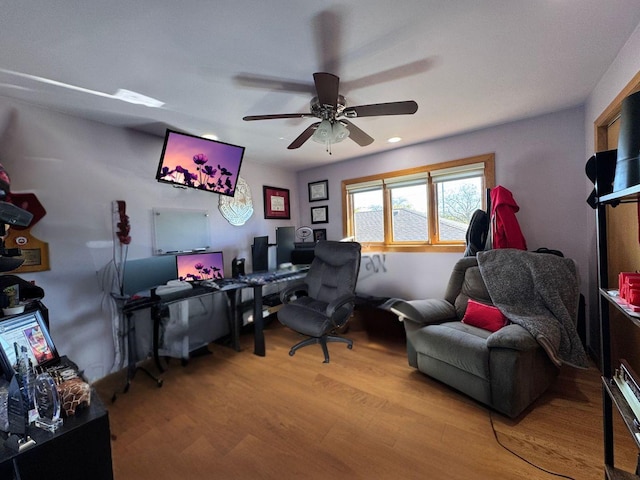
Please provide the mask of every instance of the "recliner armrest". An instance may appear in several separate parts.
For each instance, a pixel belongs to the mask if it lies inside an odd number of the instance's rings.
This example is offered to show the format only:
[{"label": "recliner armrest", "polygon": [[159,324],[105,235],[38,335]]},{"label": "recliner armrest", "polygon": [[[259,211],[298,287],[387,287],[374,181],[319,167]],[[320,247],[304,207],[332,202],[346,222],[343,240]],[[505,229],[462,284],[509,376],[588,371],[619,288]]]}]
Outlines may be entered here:
[{"label": "recliner armrest", "polygon": [[287,304],[290,300],[293,295],[299,292],[306,294],[308,293],[308,287],[306,283],[302,281],[295,283],[291,284],[281,291],[279,296],[282,304]]},{"label": "recliner armrest", "polygon": [[525,329],[521,326],[516,324],[510,324],[503,327],[490,335],[487,339],[487,347],[492,348],[507,348],[520,351],[531,350],[539,347],[539,345],[535,338]]},{"label": "recliner armrest", "polygon": [[391,306],[390,310],[401,318],[407,319],[419,324],[433,324],[456,320],[458,319],[454,305],[443,299],[426,299],[422,300],[416,300],[408,301],[400,300]]}]

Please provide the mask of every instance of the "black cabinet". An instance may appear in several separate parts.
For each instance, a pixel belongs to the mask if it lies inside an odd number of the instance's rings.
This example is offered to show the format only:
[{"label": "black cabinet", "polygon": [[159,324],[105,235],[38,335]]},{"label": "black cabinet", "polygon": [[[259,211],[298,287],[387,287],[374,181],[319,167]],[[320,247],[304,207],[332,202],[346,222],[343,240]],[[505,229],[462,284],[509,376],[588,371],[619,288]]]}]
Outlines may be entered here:
[{"label": "black cabinet", "polygon": [[[0,446],[0,479],[41,480],[43,478],[56,478],[68,480],[113,480],[110,434],[108,413],[96,392],[92,390],[92,397],[90,406],[77,410],[75,415],[64,419],[64,425],[53,434],[34,427],[28,427],[28,433],[36,442],[36,446],[19,453],[15,452],[4,446],[4,440]],[[14,474],[17,467],[19,474],[19,478]]]}]

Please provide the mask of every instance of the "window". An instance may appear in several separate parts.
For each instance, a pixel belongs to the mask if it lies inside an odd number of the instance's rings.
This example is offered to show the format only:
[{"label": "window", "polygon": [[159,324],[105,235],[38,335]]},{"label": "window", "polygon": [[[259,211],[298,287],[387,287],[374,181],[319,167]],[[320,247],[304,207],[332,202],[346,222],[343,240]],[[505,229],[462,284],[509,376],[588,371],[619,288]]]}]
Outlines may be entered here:
[{"label": "window", "polygon": [[456,251],[464,249],[466,231],[474,210],[485,208],[485,190],[494,185],[494,154],[488,154],[470,158],[362,178],[343,181],[344,209],[344,229],[347,236],[352,236],[366,248],[387,251],[425,251],[437,249],[441,251]]}]

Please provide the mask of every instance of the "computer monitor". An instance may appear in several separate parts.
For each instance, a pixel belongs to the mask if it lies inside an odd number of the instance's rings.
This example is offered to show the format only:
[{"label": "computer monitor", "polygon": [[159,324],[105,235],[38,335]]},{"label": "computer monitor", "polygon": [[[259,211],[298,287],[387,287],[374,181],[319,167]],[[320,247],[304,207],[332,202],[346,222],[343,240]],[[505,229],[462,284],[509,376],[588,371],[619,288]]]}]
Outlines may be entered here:
[{"label": "computer monitor", "polygon": [[14,372],[14,367],[17,361],[15,343],[19,352],[21,347],[25,347],[29,358],[34,367],[44,367],[59,360],[59,355],[47,329],[42,313],[38,310],[27,312],[0,321],[0,360],[5,378],[10,380]]},{"label": "computer monitor", "polygon": [[220,251],[216,252],[208,252],[181,254],[176,255],[176,264],[178,279],[182,281],[191,281],[214,280],[224,278],[224,269],[223,252]]},{"label": "computer monitor", "polygon": [[268,270],[268,251],[269,245],[268,240],[268,236],[261,236],[257,237],[254,237],[252,248],[252,272],[263,272]]},{"label": "computer monitor", "polygon": [[126,261],[124,268],[123,279],[123,295],[132,295],[161,285],[165,285],[169,280],[174,280],[178,278],[177,274],[175,256],[173,255],[163,255],[146,258]]},{"label": "computer monitor", "polygon": [[288,263],[292,262],[292,253],[294,249],[295,239],[295,227],[291,226],[281,227],[276,228],[276,249],[277,265],[279,266],[284,263]]}]

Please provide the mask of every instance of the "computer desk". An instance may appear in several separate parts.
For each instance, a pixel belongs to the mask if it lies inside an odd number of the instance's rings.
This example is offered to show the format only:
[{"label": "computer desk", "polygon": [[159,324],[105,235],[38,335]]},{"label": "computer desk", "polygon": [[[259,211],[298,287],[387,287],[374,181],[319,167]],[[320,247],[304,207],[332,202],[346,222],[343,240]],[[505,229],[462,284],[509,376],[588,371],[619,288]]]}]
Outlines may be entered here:
[{"label": "computer desk", "polygon": [[135,323],[132,319],[134,312],[145,309],[149,309],[153,327],[153,338],[152,343],[153,355],[156,366],[160,372],[165,372],[159,357],[159,334],[163,311],[171,304],[194,298],[222,293],[227,294],[227,302],[231,341],[231,347],[240,352],[240,331],[242,327],[242,315],[238,307],[238,292],[246,288],[253,288],[253,298],[254,355],[266,356],[262,295],[264,287],[272,284],[302,280],[307,274],[309,266],[300,266],[294,269],[286,269],[254,273],[242,275],[235,279],[226,279],[218,285],[213,286],[208,282],[203,282],[192,288],[165,294],[157,294],[155,289],[151,289],[151,296],[133,300],[127,300],[120,298],[116,298],[124,318],[124,331],[126,336],[127,354],[128,359],[126,383],[123,392],[127,392],[137,371],[141,370],[156,382],[158,387],[162,387],[162,379],[155,376],[145,368],[137,366],[137,361],[135,331]]},{"label": "computer desk", "polygon": [[244,288],[251,287],[253,290],[253,314],[254,336],[254,354],[260,356],[266,356],[264,332],[263,303],[262,301],[263,287],[268,285],[285,282],[289,282],[303,279],[307,274],[309,266],[299,266],[294,269],[286,269],[264,272],[259,272],[241,276],[239,278],[244,284]]},{"label": "computer desk", "polygon": [[[163,380],[145,368],[137,365],[138,359],[136,341],[136,326],[133,318],[134,312],[149,309],[153,329],[152,340],[152,353],[156,367],[161,374],[165,371],[160,360],[159,350],[160,346],[160,327],[164,312],[171,304],[224,292],[227,296],[227,315],[229,323],[232,346],[236,351],[240,351],[239,340],[240,327],[238,323],[237,300],[237,292],[247,286],[240,282],[234,282],[220,287],[214,287],[203,284],[170,293],[158,294],[155,288],[150,290],[150,295],[133,299],[124,299],[120,297],[115,297],[123,316],[123,330],[126,337],[125,343],[127,351],[127,374],[123,393],[127,392],[137,371],[141,371],[155,381],[158,387],[162,386]],[[115,393],[112,400],[116,398]]]}]

